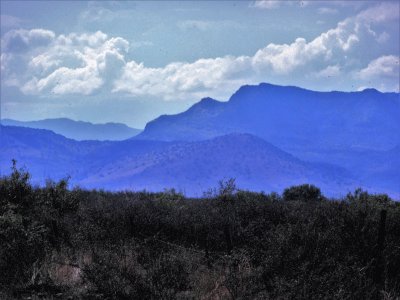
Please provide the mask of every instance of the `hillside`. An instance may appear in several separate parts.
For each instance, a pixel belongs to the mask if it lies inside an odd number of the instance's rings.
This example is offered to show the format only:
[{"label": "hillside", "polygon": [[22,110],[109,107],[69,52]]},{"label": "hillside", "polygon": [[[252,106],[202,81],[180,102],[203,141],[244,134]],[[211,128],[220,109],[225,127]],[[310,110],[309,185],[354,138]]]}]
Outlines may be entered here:
[{"label": "hillside", "polygon": [[397,171],[400,167],[400,99],[398,93],[382,93],[374,89],[368,89],[358,92],[318,92],[290,86],[279,86],[263,83],[256,86],[243,86],[226,102],[220,102],[210,98],[205,98],[186,111],[176,115],[164,115],[148,123],[143,132],[135,138],[140,139],[149,139],[171,141],[198,141],[232,133],[248,133],[259,137],[302,160],[320,164],[333,164],[346,169],[360,182],[389,191],[396,191],[396,195],[400,194],[400,178]]},{"label": "hillside", "polygon": [[71,183],[77,183],[81,179],[86,177],[88,173],[95,172],[98,167],[110,161],[122,159],[126,156],[131,157],[137,153],[141,153],[155,149],[156,147],[165,143],[161,142],[147,141],[113,141],[78,141],[66,138],[61,135],[48,130],[36,129],[14,126],[0,126],[0,134],[1,140],[0,151],[0,170],[2,174],[8,173],[10,165],[11,159],[16,159],[20,165],[26,167],[32,175],[34,183],[42,183],[47,179],[57,180],[71,175]]},{"label": "hillside", "polygon": [[91,187],[100,186],[110,189],[146,189],[156,191],[165,188],[175,188],[189,195],[200,196],[210,188],[216,186],[219,180],[235,177],[238,187],[256,191],[281,191],[285,186],[306,183],[313,183],[321,187],[323,191],[330,195],[336,195],[339,190],[350,190],[356,186],[354,181],[346,170],[326,164],[315,164],[304,162],[257,137],[247,134],[230,134],[224,136],[197,142],[182,142],[174,143],[160,151],[149,152],[138,158],[121,159],[104,166],[98,173],[82,181],[83,184]]},{"label": "hillside", "polygon": [[239,187],[259,191],[280,191],[289,184],[313,183],[320,186],[327,195],[337,195],[338,192],[348,191],[363,183],[356,180],[344,169],[325,164],[316,164],[304,162],[257,137],[247,134],[232,134],[208,140],[195,142],[167,142],[132,140],[111,142],[77,141],[65,138],[50,131],[17,127],[1,126],[2,138],[0,158],[2,175],[8,173],[11,159],[15,158],[20,164],[30,170],[36,183],[43,183],[47,178],[58,179],[67,175],[71,175],[71,183],[90,188],[102,188],[114,190],[127,189],[140,190],[144,189],[158,191],[167,188],[175,188],[193,196],[200,196],[209,188],[215,187],[222,178],[235,178]]},{"label": "hillside", "polygon": [[77,121],[65,118],[59,118],[57,119],[47,119],[35,121],[29,121],[25,122],[8,119],[2,119],[1,122],[2,125],[25,127],[39,129],[47,129],[71,139],[80,140],[122,140],[130,138],[140,133],[140,129],[131,128],[124,124],[116,123],[94,124],[89,122]]}]

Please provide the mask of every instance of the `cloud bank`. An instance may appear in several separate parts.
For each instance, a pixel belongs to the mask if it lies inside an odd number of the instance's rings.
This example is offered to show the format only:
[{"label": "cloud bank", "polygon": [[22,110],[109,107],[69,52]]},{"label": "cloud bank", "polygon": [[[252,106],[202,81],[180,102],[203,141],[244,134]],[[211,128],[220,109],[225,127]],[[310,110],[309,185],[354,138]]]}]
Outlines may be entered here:
[{"label": "cloud bank", "polygon": [[[363,64],[357,61],[357,52],[368,48],[368,45],[388,42],[388,34],[380,29],[377,25],[399,19],[398,3],[383,3],[375,7],[367,9],[354,16],[339,22],[336,27],[326,31],[310,41],[300,37],[287,44],[268,44],[263,48],[248,56],[228,56],[213,58],[199,59],[193,62],[173,62],[163,67],[155,68],[146,67],[143,63],[127,59],[130,43],[122,37],[111,37],[102,32],[60,35],[46,29],[12,30],[6,33],[2,39],[1,60],[3,84],[17,87],[25,94],[48,95],[59,95],[76,94],[89,95],[105,91],[136,96],[152,96],[167,100],[194,99],[208,95],[225,98],[240,85],[265,81],[303,85],[308,83],[304,80],[323,80],[328,77],[352,78],[359,86],[369,85],[384,90],[398,90],[399,72],[399,57],[390,53],[386,53]],[[273,9],[278,1],[261,1],[254,4]],[[203,31],[206,23],[190,21],[180,26],[196,26]],[[333,13],[327,10],[320,13]]]}]

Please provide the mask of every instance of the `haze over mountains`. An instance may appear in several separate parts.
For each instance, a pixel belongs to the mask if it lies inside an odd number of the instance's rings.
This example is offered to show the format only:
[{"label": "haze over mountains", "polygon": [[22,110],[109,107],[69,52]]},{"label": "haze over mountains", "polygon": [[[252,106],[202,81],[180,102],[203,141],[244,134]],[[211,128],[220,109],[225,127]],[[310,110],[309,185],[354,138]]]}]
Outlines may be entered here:
[{"label": "haze over mountains", "polygon": [[66,118],[57,118],[55,119],[47,119],[35,121],[19,121],[8,119],[2,119],[0,124],[8,126],[17,126],[41,129],[47,129],[71,139],[80,140],[123,140],[134,136],[141,132],[139,129],[131,128],[124,124],[118,123],[92,124],[94,123],[80,121],[76,121]]},{"label": "haze over mountains", "polygon": [[342,195],[358,187],[365,188],[372,192],[385,192],[396,198],[400,199],[400,101],[398,93],[383,93],[370,89],[359,92],[315,92],[299,88],[262,84],[255,86],[243,86],[226,103],[207,98],[202,100],[181,114],[160,117],[148,123],[143,132],[132,138],[122,141],[75,141],[45,130],[6,126],[1,126],[2,138],[0,160],[2,174],[7,174],[12,157],[28,168],[36,182],[41,183],[47,178],[57,179],[69,174],[71,178],[71,183],[90,188],[149,190],[161,190],[165,188],[176,188],[191,196],[199,196],[209,188],[215,187],[220,179],[234,177],[240,188],[267,192],[274,191],[281,192],[283,188],[297,184],[312,183],[320,187],[327,196]]}]

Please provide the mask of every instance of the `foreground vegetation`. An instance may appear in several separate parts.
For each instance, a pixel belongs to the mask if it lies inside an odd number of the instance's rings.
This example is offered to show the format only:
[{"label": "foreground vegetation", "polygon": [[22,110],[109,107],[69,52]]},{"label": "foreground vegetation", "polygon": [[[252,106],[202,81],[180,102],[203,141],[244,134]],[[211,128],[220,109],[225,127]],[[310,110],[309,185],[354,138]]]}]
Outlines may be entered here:
[{"label": "foreground vegetation", "polygon": [[205,195],[203,199],[188,199],[172,190],[163,193],[131,192],[112,193],[101,191],[67,190],[67,181],[50,182],[43,188],[33,187],[29,182],[29,174],[16,168],[14,163],[12,175],[0,179],[0,299],[29,298],[110,299],[400,299],[400,204],[391,200],[385,195],[374,195],[358,190],[339,200],[327,199],[322,196],[318,188],[307,185],[289,188],[282,195],[254,193],[236,190],[233,181],[224,182],[218,189]]}]

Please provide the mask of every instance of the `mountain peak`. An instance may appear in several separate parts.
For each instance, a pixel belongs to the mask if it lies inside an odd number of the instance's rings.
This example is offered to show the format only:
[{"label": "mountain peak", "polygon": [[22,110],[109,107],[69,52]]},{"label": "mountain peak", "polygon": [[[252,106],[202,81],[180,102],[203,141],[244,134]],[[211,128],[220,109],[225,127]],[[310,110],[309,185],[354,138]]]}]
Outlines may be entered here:
[{"label": "mountain peak", "polygon": [[269,83],[260,83],[257,85],[244,85],[239,88],[230,98],[233,102],[237,101],[239,99],[258,98],[259,96],[269,94],[273,95],[279,93],[293,93],[301,91],[306,92],[312,92],[312,91],[298,87],[294,86],[287,86],[277,85]]},{"label": "mountain peak", "polygon": [[354,146],[375,149],[389,149],[399,143],[399,136],[396,132],[400,125],[398,118],[399,113],[398,94],[384,93],[371,89],[361,92],[326,92],[314,91],[292,86],[282,86],[265,83],[257,85],[245,85],[238,89],[228,102],[219,102],[210,98],[204,98],[185,112],[151,122],[151,126],[147,126],[140,138],[156,139],[169,141],[180,140],[197,140],[206,139],[234,132],[246,132],[261,137],[275,145],[284,149],[315,147],[333,148],[350,147]]},{"label": "mountain peak", "polygon": [[361,91],[364,93],[375,94],[381,94],[381,92],[374,88],[367,88]]},{"label": "mountain peak", "polygon": [[[205,97],[207,98],[203,98],[198,102],[196,103],[187,110],[187,112],[193,113],[197,113],[201,111],[208,111],[214,109],[218,106],[224,103],[209,97]],[[185,113],[184,111],[183,115]]]},{"label": "mountain peak", "polygon": [[203,98],[198,102],[191,107],[199,107],[197,106],[206,107],[210,107],[218,103],[222,103],[221,102],[214,99],[210,97],[207,97]]}]

